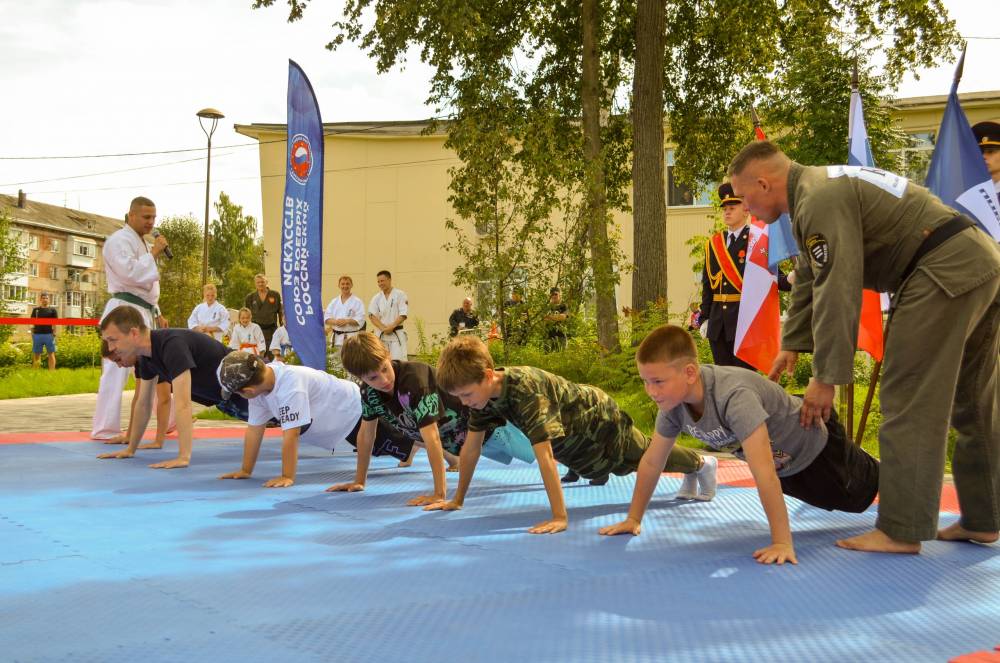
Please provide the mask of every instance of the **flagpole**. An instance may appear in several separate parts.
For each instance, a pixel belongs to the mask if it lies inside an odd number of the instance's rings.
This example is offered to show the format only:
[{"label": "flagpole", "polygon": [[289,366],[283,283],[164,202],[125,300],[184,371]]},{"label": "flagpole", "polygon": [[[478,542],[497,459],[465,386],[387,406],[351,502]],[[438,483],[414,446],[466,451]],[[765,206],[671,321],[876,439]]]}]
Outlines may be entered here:
[{"label": "flagpole", "polygon": [[[876,388],[879,380],[882,362],[877,360],[874,364],[869,382],[868,390],[863,408],[859,420],[859,425],[857,431],[856,439],[859,446],[862,444],[864,433],[874,394]],[[887,331],[891,317],[886,321],[884,329]]]},{"label": "flagpole", "polygon": [[[846,387],[846,403],[845,430],[849,442],[856,442],[860,445],[862,440],[859,435],[854,437],[854,407],[855,385],[853,378],[853,369],[852,372],[852,381]],[[852,93],[859,91],[858,59],[856,57],[853,64],[851,83]],[[866,403],[870,402],[871,398],[871,388],[869,388],[869,392],[866,397]],[[849,122],[849,131],[853,131],[853,122]]]}]

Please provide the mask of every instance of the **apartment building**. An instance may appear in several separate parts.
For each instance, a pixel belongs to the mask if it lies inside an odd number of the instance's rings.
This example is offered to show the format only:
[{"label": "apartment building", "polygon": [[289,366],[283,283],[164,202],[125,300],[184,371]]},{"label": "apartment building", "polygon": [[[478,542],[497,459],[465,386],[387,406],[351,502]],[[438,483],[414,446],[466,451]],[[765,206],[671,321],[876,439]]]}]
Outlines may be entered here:
[{"label": "apartment building", "polygon": [[[97,317],[107,296],[104,284],[104,271],[101,251],[106,237],[123,226],[124,219],[118,219],[29,200],[25,193],[19,192],[17,196],[0,194],[0,207],[12,220],[12,231],[17,237],[24,263],[20,272],[9,276],[2,289],[5,315],[9,317],[27,317],[43,292],[49,295],[51,304],[62,317]],[[25,326],[14,334],[19,338],[31,329]]]}]

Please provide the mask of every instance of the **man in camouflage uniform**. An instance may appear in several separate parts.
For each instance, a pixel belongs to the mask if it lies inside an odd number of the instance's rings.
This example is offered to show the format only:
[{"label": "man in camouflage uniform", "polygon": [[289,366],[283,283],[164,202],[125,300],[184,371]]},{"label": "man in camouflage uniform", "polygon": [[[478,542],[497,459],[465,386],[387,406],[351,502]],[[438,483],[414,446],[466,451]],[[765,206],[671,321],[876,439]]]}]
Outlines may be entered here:
[{"label": "man in camouflage uniform", "polygon": [[[868,551],[916,553],[928,538],[996,542],[1000,528],[1000,450],[998,368],[1000,309],[1000,254],[993,240],[926,190],[884,170],[848,166],[806,167],[793,162],[769,141],[746,146],[729,165],[733,188],[757,217],[769,223],[789,212],[800,251],[781,349],[769,377],[793,370],[798,352],[813,352],[813,375],[805,394],[800,423],[807,427],[830,417],[835,385],[851,383],[863,287],[895,294],[885,349],[881,395],[883,422],[879,434],[881,458],[879,514],[874,531],[836,542],[843,548]],[[949,420],[958,433],[952,466],[962,514],[958,523],[936,531]]]}]

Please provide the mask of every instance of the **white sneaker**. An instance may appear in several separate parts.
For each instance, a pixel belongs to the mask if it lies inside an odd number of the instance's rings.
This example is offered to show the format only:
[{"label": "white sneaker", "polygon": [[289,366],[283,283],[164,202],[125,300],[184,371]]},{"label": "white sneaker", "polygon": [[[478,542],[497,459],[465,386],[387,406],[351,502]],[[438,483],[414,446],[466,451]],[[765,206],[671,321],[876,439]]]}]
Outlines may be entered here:
[{"label": "white sneaker", "polygon": [[717,489],[717,480],[716,475],[718,462],[715,456],[703,455],[703,466],[699,470],[684,475],[682,484],[676,495],[676,499],[684,499],[702,501],[711,501],[715,496]]},{"label": "white sneaker", "polygon": [[703,456],[703,467],[693,474],[697,477],[698,491],[693,499],[700,501],[711,501],[717,493],[717,472],[718,462],[716,457],[708,455]]},{"label": "white sneaker", "polygon": [[697,472],[692,472],[683,475],[682,484],[676,495],[676,499],[680,499],[695,500],[698,492],[698,483]]}]

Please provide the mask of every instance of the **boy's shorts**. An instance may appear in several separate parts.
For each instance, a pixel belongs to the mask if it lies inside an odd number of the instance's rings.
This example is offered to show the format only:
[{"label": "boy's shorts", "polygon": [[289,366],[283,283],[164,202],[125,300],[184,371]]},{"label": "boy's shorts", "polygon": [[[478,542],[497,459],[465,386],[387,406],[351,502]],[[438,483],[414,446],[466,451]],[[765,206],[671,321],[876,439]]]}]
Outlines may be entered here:
[{"label": "boy's shorts", "polygon": [[56,350],[55,351],[54,333],[32,333],[32,354],[41,354],[43,348],[47,348],[48,352],[54,354]]},{"label": "boy's shorts", "polygon": [[875,499],[878,489],[879,463],[859,446],[848,441],[844,430],[834,412],[827,424],[828,436],[826,445],[821,453],[810,465],[794,475],[779,478],[784,494],[794,497],[819,508],[856,513],[864,512]]},{"label": "boy's shorts", "polygon": [[[396,428],[378,418],[375,438],[372,451],[372,456],[390,456],[402,461],[408,460],[412,450],[414,442]],[[359,418],[355,426],[345,440],[357,449],[357,438],[363,419]]]}]

